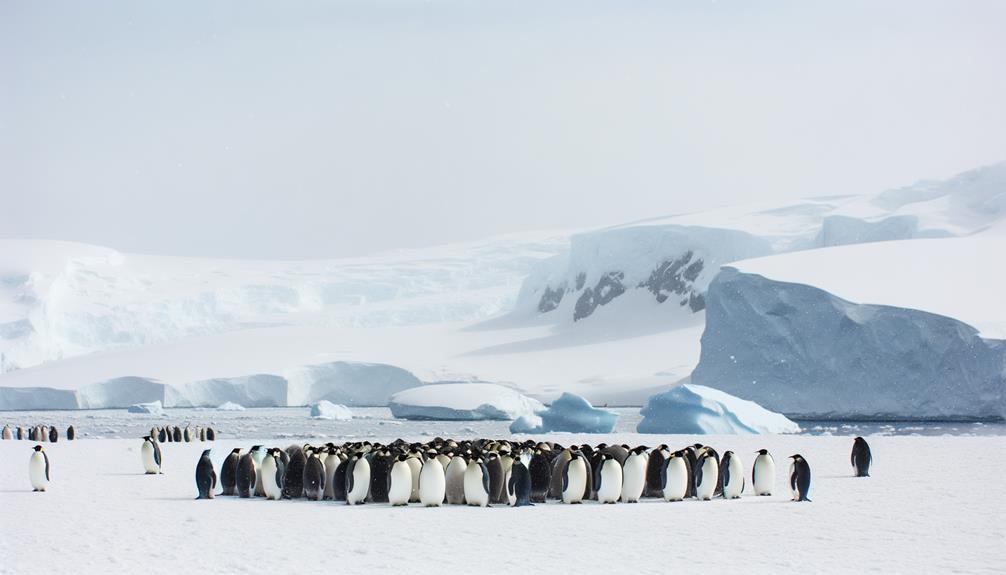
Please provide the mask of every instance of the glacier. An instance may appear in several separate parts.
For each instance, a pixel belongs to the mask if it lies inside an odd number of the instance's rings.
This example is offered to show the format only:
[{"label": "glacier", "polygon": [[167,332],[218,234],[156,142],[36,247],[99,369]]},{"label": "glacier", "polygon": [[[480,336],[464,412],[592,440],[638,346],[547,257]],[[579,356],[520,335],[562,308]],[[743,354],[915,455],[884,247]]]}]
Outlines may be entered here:
[{"label": "glacier", "polygon": [[617,421],[619,415],[610,411],[593,407],[587,399],[566,391],[546,408],[521,416],[512,423],[509,429],[512,433],[543,433],[560,432],[583,433],[610,433]]},{"label": "glacier", "polygon": [[638,433],[682,434],[686,435],[707,434],[742,434],[797,433],[801,430],[799,425],[780,414],[769,411],[754,402],[735,397],[719,390],[700,385],[683,384],[665,392],[651,396],[640,413],[645,417],[637,426]]},{"label": "glacier", "polygon": [[402,419],[425,420],[512,420],[544,408],[543,404],[537,400],[526,396],[515,390],[501,385],[486,383],[453,383],[426,385],[397,393],[391,397],[388,405],[394,417]]}]

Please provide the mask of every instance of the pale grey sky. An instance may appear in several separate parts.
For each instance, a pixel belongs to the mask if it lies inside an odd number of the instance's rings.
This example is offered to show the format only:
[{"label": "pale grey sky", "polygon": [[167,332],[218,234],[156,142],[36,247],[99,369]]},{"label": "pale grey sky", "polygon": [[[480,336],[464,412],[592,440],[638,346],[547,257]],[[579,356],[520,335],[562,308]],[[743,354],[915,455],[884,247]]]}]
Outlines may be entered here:
[{"label": "pale grey sky", "polygon": [[475,2],[191,0],[153,3],[121,0],[28,2],[0,0],[0,236],[79,240],[136,252],[234,257],[298,258],[329,257],[461,240],[526,229],[597,226],[747,200],[875,191],[1006,159],[1006,2],[939,1],[640,1]]}]

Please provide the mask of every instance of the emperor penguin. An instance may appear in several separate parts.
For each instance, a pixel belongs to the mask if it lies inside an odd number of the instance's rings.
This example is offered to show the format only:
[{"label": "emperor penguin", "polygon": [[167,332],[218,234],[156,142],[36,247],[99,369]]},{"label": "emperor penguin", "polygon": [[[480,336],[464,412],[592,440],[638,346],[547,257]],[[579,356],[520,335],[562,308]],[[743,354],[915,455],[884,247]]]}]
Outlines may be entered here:
[{"label": "emperor penguin", "polygon": [[773,458],[767,449],[761,449],[756,452],[757,454],[752,470],[752,480],[754,492],[756,496],[771,496],[774,487],[775,479],[775,464]]},{"label": "emperor penguin", "polygon": [[157,474],[161,473],[161,467],[162,463],[161,452],[159,445],[151,436],[144,436],[144,441],[141,447],[141,457],[145,472],[145,474]]},{"label": "emperor penguin", "polygon": [[740,457],[731,451],[726,451],[723,456],[720,462],[720,483],[722,487],[722,497],[726,499],[735,499],[740,498],[745,486],[744,471]]},{"label": "emperor penguin", "polygon": [[191,442],[193,438],[193,436],[191,427],[187,424],[183,432],[183,437],[185,442]]},{"label": "emperor penguin", "polygon": [[234,448],[224,461],[221,468],[220,479],[222,489],[221,496],[232,496],[237,495],[237,473],[238,467],[241,457],[241,448]]},{"label": "emperor penguin", "polygon": [[323,499],[325,490],[326,472],[323,462],[319,456],[318,451],[312,450],[307,458],[304,468],[302,481],[304,496],[309,500],[319,501]]},{"label": "emperor penguin", "polygon": [[670,454],[664,464],[665,466],[662,472],[662,485],[661,490],[665,501],[682,501],[688,494],[690,482],[689,478],[687,457],[684,451],[677,451]]},{"label": "emperor penguin", "polygon": [[545,450],[536,447],[528,465],[531,483],[531,501],[545,503],[551,480],[551,465]]},{"label": "emperor penguin", "polygon": [[646,468],[648,460],[646,453],[646,446],[639,446],[629,451],[623,462],[623,478],[621,498],[622,502],[627,503],[634,503],[638,502],[643,493],[645,487],[646,477]]},{"label": "emperor penguin", "polygon": [[587,466],[580,451],[571,451],[569,461],[563,470],[561,495],[563,503],[570,504],[581,504],[587,485]]},{"label": "emperor penguin", "polygon": [[210,457],[210,449],[204,450],[197,464],[196,469],[195,476],[198,493],[197,499],[210,499],[214,498],[214,492],[217,481],[217,476]]},{"label": "emperor penguin", "polygon": [[49,440],[52,444],[58,442],[59,435],[58,428],[53,426],[49,428]]},{"label": "emperor penguin", "polygon": [[872,454],[869,445],[863,437],[856,437],[854,441],[851,457],[851,462],[855,472],[855,477],[869,477],[869,470],[872,463]]},{"label": "emperor penguin", "polygon": [[159,428],[157,438],[160,443],[164,443],[170,440],[170,434],[166,432],[166,428]]},{"label": "emperor penguin", "polygon": [[651,451],[648,457],[645,476],[646,476],[645,486],[643,496],[648,497],[661,497],[661,471],[670,452],[669,447],[665,444],[661,444]]},{"label": "emperor penguin", "polygon": [[254,481],[253,496],[265,497],[266,495],[262,478],[262,464],[268,452],[262,445],[257,445],[252,447],[249,453],[254,464],[254,470],[255,474]]},{"label": "emperor penguin", "polygon": [[280,454],[281,450],[277,448],[272,448],[265,455],[262,461],[261,471],[263,488],[267,500],[282,500],[285,470],[285,465]]},{"label": "emperor penguin", "polygon": [[45,492],[50,482],[50,467],[48,457],[41,445],[36,445],[30,458],[29,465],[29,476],[34,492]]},{"label": "emperor penguin", "polygon": [[443,503],[446,493],[446,479],[445,470],[440,460],[435,452],[430,452],[422,465],[420,476],[419,487],[420,503],[427,507],[439,507]]},{"label": "emperor penguin", "polygon": [[406,461],[410,469],[412,484],[409,502],[420,502],[419,488],[420,476],[423,463],[422,455],[416,446],[412,446],[408,453],[409,457]]},{"label": "emperor penguin", "polygon": [[9,424],[5,424],[2,431],[2,436],[3,440],[13,440],[13,432]]},{"label": "emperor penguin", "polygon": [[476,454],[466,468],[464,476],[464,494],[466,502],[470,506],[488,507],[490,500],[490,479],[489,472],[481,454]]},{"label": "emperor penguin", "polygon": [[468,463],[465,457],[460,454],[456,454],[451,460],[445,472],[446,490],[446,500],[448,504],[455,505],[465,505],[465,493],[464,484]]},{"label": "emperor penguin", "polygon": [[370,465],[370,476],[369,501],[380,503],[388,503],[388,479],[391,467],[395,459],[390,450],[385,448],[371,456],[369,461]]},{"label": "emperor penguin", "polygon": [[393,506],[403,506],[408,504],[411,497],[412,489],[412,474],[409,462],[410,456],[408,453],[401,453],[395,458],[388,476],[388,502]]},{"label": "emperor penguin", "polygon": [[75,430],[73,425],[69,425],[66,432],[67,440],[71,441],[75,440]]},{"label": "emperor penguin", "polygon": [[505,504],[507,500],[505,486],[505,473],[502,461],[498,453],[490,453],[484,462],[489,475],[489,482],[490,504]]},{"label": "emperor penguin", "polygon": [[510,476],[507,482],[507,488],[508,500],[511,506],[517,507],[524,506],[534,506],[531,501],[532,493],[532,481],[530,471],[526,465],[522,457],[515,457],[510,472]]},{"label": "emperor penguin", "polygon": [[[261,446],[257,445],[252,447],[250,451],[239,457],[234,470],[235,494],[242,498],[249,498],[253,495],[257,479],[261,471],[260,466],[256,461],[256,454],[261,453],[264,458],[265,453],[261,451]],[[235,451],[240,455],[240,448]],[[233,451],[228,459],[234,455]],[[223,488],[226,489],[226,483]]]},{"label": "emperor penguin", "polygon": [[48,442],[49,438],[49,427],[44,425],[39,425],[37,433],[38,441],[43,442]]},{"label": "emperor penguin", "polygon": [[304,493],[304,472],[307,460],[304,450],[299,446],[290,446],[286,451],[289,458],[286,464],[286,471],[284,476],[283,495],[284,499],[295,499],[303,497]]},{"label": "emperor penguin", "polygon": [[793,460],[790,467],[789,478],[789,482],[793,496],[793,501],[811,501],[808,497],[811,481],[811,471],[808,463],[801,455],[796,454],[789,457]]},{"label": "emperor penguin", "polygon": [[623,469],[621,465],[610,452],[602,452],[598,464],[597,468],[594,472],[595,477],[594,486],[596,490],[598,502],[604,504],[615,504],[621,496],[621,492],[623,483]]},{"label": "emperor penguin", "polygon": [[696,497],[701,500],[711,500],[715,493],[718,484],[719,472],[719,466],[716,454],[708,450],[702,452],[698,458],[694,472],[695,486]]},{"label": "emperor penguin", "polygon": [[350,458],[340,454],[340,461],[335,469],[335,473],[332,479],[332,500],[346,502],[347,494],[347,470],[350,460]]},{"label": "emperor penguin", "polygon": [[215,432],[212,427],[207,427],[206,430],[206,440],[209,441],[215,441]]},{"label": "emperor penguin", "polygon": [[564,470],[572,458],[572,449],[562,449],[555,458],[551,461],[550,478],[550,483],[548,497],[555,499],[562,500]]},{"label": "emperor penguin", "polygon": [[206,430],[200,426],[197,426],[197,429],[200,443],[201,442],[205,442],[206,440]]},{"label": "emperor penguin", "polygon": [[25,439],[25,431],[23,427],[22,426],[18,426],[16,430],[16,438],[17,440],[21,440]]},{"label": "emperor penguin", "polygon": [[323,460],[325,471],[325,485],[323,498],[330,500],[334,499],[334,480],[337,468],[342,461],[339,455],[339,450],[333,444],[329,444],[325,450],[325,456]]},{"label": "emperor penguin", "polygon": [[181,428],[176,425],[173,429],[172,436],[174,442],[178,443],[182,442],[182,433]]},{"label": "emperor penguin", "polygon": [[348,461],[346,469],[346,501],[348,505],[354,505],[365,503],[367,498],[371,483],[371,468],[370,463],[366,457],[361,453],[355,453]]}]

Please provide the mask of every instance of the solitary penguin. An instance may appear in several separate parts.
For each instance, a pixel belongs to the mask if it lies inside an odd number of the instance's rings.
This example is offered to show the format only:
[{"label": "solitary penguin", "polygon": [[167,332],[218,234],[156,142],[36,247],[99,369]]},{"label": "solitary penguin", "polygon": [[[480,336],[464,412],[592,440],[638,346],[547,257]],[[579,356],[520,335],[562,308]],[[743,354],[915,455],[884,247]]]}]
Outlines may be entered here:
[{"label": "solitary penguin", "polygon": [[719,466],[716,454],[708,450],[702,452],[698,458],[694,474],[695,489],[696,497],[701,500],[711,500],[715,493],[718,484],[719,472]]},{"label": "solitary penguin", "polygon": [[31,484],[34,492],[42,492],[46,491],[50,481],[50,467],[48,458],[41,445],[36,445],[30,458],[29,465],[29,475]]},{"label": "solitary penguin", "polygon": [[739,457],[733,451],[726,451],[720,463],[720,483],[722,487],[722,496],[726,499],[736,499],[741,497],[745,484],[743,465]]},{"label": "solitary penguin", "polygon": [[400,453],[393,462],[388,476],[388,502],[393,506],[403,506],[408,504],[411,496],[412,486],[412,476],[410,464],[407,462],[410,458],[409,453]]},{"label": "solitary penguin", "polygon": [[420,503],[427,507],[439,507],[444,502],[446,491],[446,477],[444,468],[440,460],[435,453],[430,453],[423,464],[420,472],[419,491]]},{"label": "solitary penguin", "polygon": [[488,470],[485,463],[480,454],[477,454],[468,465],[464,477],[464,494],[466,502],[470,506],[488,507],[490,500],[490,479]]},{"label": "solitary penguin", "polygon": [[208,449],[203,451],[196,468],[195,476],[197,488],[199,493],[197,499],[210,499],[214,498],[214,492],[217,481],[217,476],[209,455],[211,450]]},{"label": "solitary penguin", "polygon": [[757,455],[752,468],[752,479],[754,492],[756,496],[770,496],[774,487],[775,479],[775,465],[774,460],[769,452],[765,449],[757,451]]},{"label": "solitary penguin", "polygon": [[646,477],[646,468],[648,459],[645,446],[639,446],[629,451],[623,463],[623,478],[621,498],[622,502],[631,503],[635,503],[639,501],[645,487]]},{"label": "solitary penguin", "polygon": [[365,503],[367,498],[371,483],[371,472],[370,463],[363,454],[358,453],[348,460],[346,471],[346,501],[348,505],[354,505]]},{"label": "solitary penguin", "polygon": [[241,456],[241,448],[234,448],[224,461],[221,468],[220,478],[222,489],[221,496],[232,496],[237,495],[237,472]]},{"label": "solitary penguin", "polygon": [[561,498],[563,503],[570,504],[581,504],[587,484],[587,466],[582,455],[579,451],[572,451],[570,454],[570,460],[563,470]]},{"label": "solitary penguin", "polygon": [[69,425],[66,432],[67,440],[71,441],[75,440],[75,429],[73,425]]},{"label": "solitary penguin", "polygon": [[145,472],[145,474],[157,474],[161,473],[162,460],[160,447],[156,441],[151,436],[144,436],[144,442],[141,447],[141,457]]},{"label": "solitary penguin", "polygon": [[[235,476],[234,479],[234,492],[241,498],[249,498],[253,495],[260,472],[259,465],[256,459],[258,454],[262,453],[261,446],[256,445],[252,447],[251,451],[240,456],[234,469]],[[235,452],[240,453],[239,449]],[[226,491],[226,482],[224,486]]]},{"label": "solitary penguin", "polygon": [[851,462],[854,469],[856,477],[869,477],[869,471],[872,461],[872,454],[869,446],[865,439],[861,437],[856,437],[854,441],[851,457]]},{"label": "solitary penguin", "polygon": [[664,463],[664,467],[661,473],[661,489],[663,497],[665,501],[682,501],[688,494],[690,482],[689,477],[687,456],[684,451],[678,451],[670,454]]},{"label": "solitary penguin", "polygon": [[306,462],[303,473],[303,489],[304,495],[308,500],[321,501],[324,496],[326,476],[324,464],[320,458],[317,451],[312,451]]},{"label": "solitary penguin", "polygon": [[551,467],[550,462],[544,451],[539,448],[535,450],[528,466],[528,470],[530,475],[531,487],[531,501],[536,502],[545,503],[551,479]]},{"label": "solitary penguin", "polygon": [[507,485],[508,500],[512,500],[512,506],[516,507],[525,506],[534,506],[531,501],[532,493],[532,481],[530,471],[522,459],[518,457],[514,459]]},{"label": "solitary penguin", "polygon": [[623,470],[621,465],[610,452],[602,452],[595,472],[594,486],[596,490],[598,502],[604,504],[615,504],[621,496],[623,480]]},{"label": "solitary penguin", "polygon": [[468,464],[464,456],[459,454],[452,458],[445,471],[446,493],[446,503],[453,505],[461,505],[465,504],[465,495],[464,482]]},{"label": "solitary penguin", "polygon": [[285,470],[285,464],[281,455],[282,450],[278,448],[271,448],[263,458],[261,471],[263,490],[267,500],[282,500]]},{"label": "solitary penguin", "polygon": [[808,497],[811,481],[811,471],[809,465],[801,455],[796,454],[789,457],[794,460],[791,464],[789,476],[789,482],[793,496],[793,501],[810,501]]}]

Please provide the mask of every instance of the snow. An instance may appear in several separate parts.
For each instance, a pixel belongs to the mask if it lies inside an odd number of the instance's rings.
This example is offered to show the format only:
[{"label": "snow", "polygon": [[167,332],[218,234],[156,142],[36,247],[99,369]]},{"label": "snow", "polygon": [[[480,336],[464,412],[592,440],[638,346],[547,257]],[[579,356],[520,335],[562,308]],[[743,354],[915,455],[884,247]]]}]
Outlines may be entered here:
[{"label": "snow", "polygon": [[217,410],[222,411],[244,411],[246,408],[240,404],[232,402],[225,402],[217,407]]},{"label": "snow", "polygon": [[[1006,458],[989,457],[947,483],[947,465],[965,454],[993,454],[1002,450],[1003,437],[868,437],[876,461],[870,479],[852,479],[849,459],[852,437],[770,436],[704,436],[702,440],[722,452],[733,449],[750,467],[755,449],[767,448],[777,457],[776,494],[728,501],[666,503],[648,498],[637,504],[567,506],[551,503],[522,508],[418,507],[395,508],[373,504],[352,507],[326,502],[241,500],[227,497],[195,502],[193,471],[205,443],[163,444],[163,475],[143,475],[139,440],[82,440],[44,445],[52,465],[52,483],[46,494],[32,493],[27,480],[28,443],[0,440],[0,459],[18,464],[0,466],[0,494],[5,518],[45,518],[20,521],[5,530],[0,551],[0,571],[11,574],[141,572],[156,575],[194,572],[272,574],[316,566],[318,557],[304,554],[304,542],[339,542],[339,573],[374,573],[408,564],[413,572],[461,572],[499,557],[501,533],[517,539],[521,565],[562,565],[565,572],[596,573],[600,554],[612,549],[660,550],[659,554],[640,552],[617,554],[619,569],[628,573],[663,573],[670,571],[839,574],[862,570],[901,574],[943,572],[998,573],[1006,561],[1003,499],[979,496],[1006,474]],[[786,455],[802,453],[813,468],[812,503],[791,503],[785,485]],[[563,443],[598,442],[653,445],[654,436],[629,434],[582,436],[560,434],[552,438]],[[233,447],[287,444],[250,438],[239,441],[216,441],[211,455],[219,475],[221,462]],[[663,436],[659,440],[677,448],[694,442],[694,436]],[[451,552],[437,554],[435,566],[425,563],[432,549],[443,549],[446,542]]]},{"label": "snow", "polygon": [[705,434],[745,434],[796,433],[800,431],[799,425],[780,414],[769,411],[757,404],[702,385],[684,384],[662,393],[652,396],[641,411],[644,418],[637,427],[639,433]]},{"label": "snow", "polygon": [[138,414],[163,415],[165,414],[163,407],[160,401],[154,401],[156,402],[134,404],[128,407],[128,412]]},{"label": "snow", "polygon": [[514,390],[500,385],[484,383],[450,384],[428,385],[400,392],[391,397],[389,407],[395,417],[405,419],[434,420],[511,420],[533,412],[544,407],[541,403]]},{"label": "snow", "polygon": [[310,415],[314,418],[332,420],[347,421],[352,419],[353,415],[350,409],[344,405],[336,404],[326,400],[321,400],[310,405]]},{"label": "snow", "polygon": [[572,393],[566,392],[544,409],[538,410],[532,415],[527,415],[516,420],[510,427],[510,433],[539,433],[562,432],[585,433],[607,433],[611,432],[618,418],[617,414],[607,410],[594,408],[585,398]]}]

